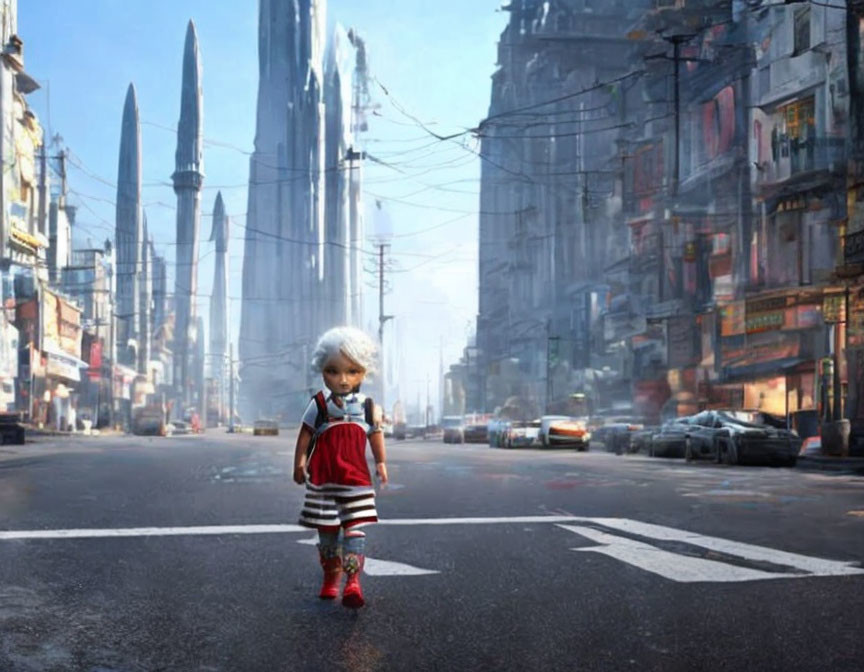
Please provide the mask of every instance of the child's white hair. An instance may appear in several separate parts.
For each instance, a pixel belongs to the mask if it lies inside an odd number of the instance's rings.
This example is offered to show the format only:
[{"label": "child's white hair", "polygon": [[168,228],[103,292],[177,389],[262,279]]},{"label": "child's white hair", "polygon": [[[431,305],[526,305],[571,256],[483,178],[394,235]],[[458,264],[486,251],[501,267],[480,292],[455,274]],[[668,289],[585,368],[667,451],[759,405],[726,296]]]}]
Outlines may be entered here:
[{"label": "child's white hair", "polygon": [[338,354],[342,354],[362,367],[369,374],[375,374],[376,361],[378,349],[374,340],[363,331],[357,328],[348,326],[342,326],[333,328],[325,332],[318,340],[311,362],[311,367],[314,373],[322,373],[327,361],[332,357]]}]

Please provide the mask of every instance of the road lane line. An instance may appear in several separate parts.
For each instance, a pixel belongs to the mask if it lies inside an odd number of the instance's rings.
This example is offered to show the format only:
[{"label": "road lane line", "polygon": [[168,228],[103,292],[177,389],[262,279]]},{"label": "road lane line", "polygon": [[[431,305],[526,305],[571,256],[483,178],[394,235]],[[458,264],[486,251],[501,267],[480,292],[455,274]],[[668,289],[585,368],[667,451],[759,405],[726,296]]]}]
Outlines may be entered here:
[{"label": "road lane line", "polygon": [[858,567],[857,563],[827,560],[726,539],[708,536],[673,528],[622,518],[593,518],[592,522],[602,526],[629,533],[662,541],[670,541],[681,542],[745,559],[792,567],[819,576],[864,575],[864,569]]},{"label": "road lane line", "polygon": [[102,529],[76,529],[4,531],[0,532],[0,540],[45,539],[66,539],[163,536],[200,535],[248,534],[292,533],[308,531],[308,529],[298,525],[247,525],[243,526],[210,526],[188,527],[153,527]]},{"label": "road lane line", "polygon": [[590,552],[602,554],[671,580],[684,583],[707,582],[736,582],[783,578],[793,578],[792,574],[772,573],[679,554],[663,550],[649,544],[613,535],[588,527],[569,525],[558,525],[563,528],[603,545],[599,546],[570,549],[579,552]]},{"label": "road lane line", "polygon": [[[234,525],[230,526],[153,527],[129,528],[85,529],[29,530],[20,530],[0,531],[0,540],[97,538],[104,537],[169,536],[192,535],[259,534],[308,532],[309,528],[297,525]],[[380,520],[378,524],[397,526],[435,525],[512,524],[570,522],[588,521],[592,519],[569,516],[550,516],[497,517],[485,518],[450,518],[390,519]]]},{"label": "road lane line", "polygon": [[[425,526],[511,524],[557,524],[571,531],[588,530],[612,540],[623,539],[589,527],[578,527],[579,523],[603,527],[651,539],[684,543],[753,561],[767,562],[779,566],[786,566],[807,572],[809,576],[839,576],[864,574],[864,570],[854,562],[833,561],[705,535],[624,518],[583,517],[568,515],[538,515],[534,516],[385,519],[378,522],[385,526]],[[308,528],[291,524],[275,525],[250,525],[130,528],[104,529],[16,530],[0,531],[0,540],[24,540],[120,538],[171,536],[282,534],[289,533],[309,532]],[[614,557],[629,558],[635,557],[634,546],[615,541],[609,548],[596,550]],[[657,549],[649,544],[643,544],[655,553],[667,553],[660,565],[672,558],[679,559],[688,557]],[[697,564],[690,563],[694,577],[698,574]],[[763,572],[761,578],[773,578],[774,574]],[[755,576],[741,571],[737,575]],[[795,577],[790,574],[777,574],[783,577]]]}]

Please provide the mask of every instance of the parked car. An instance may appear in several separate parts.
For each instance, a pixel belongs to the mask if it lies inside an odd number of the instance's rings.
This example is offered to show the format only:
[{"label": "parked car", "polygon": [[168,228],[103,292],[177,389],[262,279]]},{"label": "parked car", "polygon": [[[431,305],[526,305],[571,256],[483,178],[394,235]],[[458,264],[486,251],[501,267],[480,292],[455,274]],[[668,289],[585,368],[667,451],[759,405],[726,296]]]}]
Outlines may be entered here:
[{"label": "parked car", "polygon": [[23,423],[22,413],[15,411],[0,412],[0,436],[3,444],[16,444],[21,445],[25,443],[25,427]]},{"label": "parked car", "polygon": [[541,424],[539,432],[539,441],[543,447],[574,447],[580,451],[588,450],[591,435],[587,427],[587,420],[583,418],[574,418],[567,416],[548,415],[541,418]]},{"label": "parked car", "polygon": [[279,433],[279,427],[277,423],[272,420],[263,419],[255,421],[253,428],[253,436],[277,436]]},{"label": "parked car", "polygon": [[488,421],[484,420],[482,421],[474,421],[465,425],[463,429],[463,439],[465,443],[488,443]]},{"label": "parked car", "polygon": [[691,427],[685,447],[685,458],[689,461],[704,457],[730,465],[758,461],[795,466],[802,442],[796,433],[764,422],[765,418],[759,414],[731,411],[704,411],[692,417]]},{"label": "parked car", "polygon": [[189,434],[191,431],[190,425],[186,421],[180,420],[175,420],[170,423],[166,429],[166,434],[171,435],[180,435]]},{"label": "parked car", "polygon": [[393,437],[397,440],[405,440],[407,436],[407,426],[405,422],[400,421],[393,424]]},{"label": "parked car", "polygon": [[164,436],[167,432],[166,412],[161,404],[152,404],[145,406],[136,408],[133,415],[132,424],[132,433],[138,435],[143,435]]},{"label": "parked car", "polygon": [[799,451],[799,456],[818,456],[822,454],[821,436],[812,436],[803,440],[801,447]]},{"label": "parked car", "polygon": [[649,450],[649,456],[654,457],[684,458],[688,434],[691,429],[691,417],[687,416],[673,419],[665,422],[651,438]]},{"label": "parked car", "polygon": [[644,425],[634,421],[626,419],[616,419],[598,427],[591,432],[593,441],[602,443],[607,452],[612,452],[619,455],[631,452],[631,442],[633,434],[644,429]]},{"label": "parked car", "polygon": [[504,447],[508,448],[529,447],[538,445],[541,426],[541,420],[533,421],[518,421],[510,422],[505,434],[504,443]]},{"label": "parked car", "polygon": [[463,428],[463,420],[461,416],[444,416],[442,420],[443,434],[443,443],[464,443]]},{"label": "parked car", "polygon": [[503,418],[493,418],[489,420],[487,427],[487,438],[489,447],[504,447],[507,432],[512,423],[511,420]]},{"label": "parked car", "polygon": [[641,430],[637,430],[631,434],[629,452],[632,453],[639,453],[650,454],[652,439],[653,435],[660,431],[660,426],[646,426]]}]

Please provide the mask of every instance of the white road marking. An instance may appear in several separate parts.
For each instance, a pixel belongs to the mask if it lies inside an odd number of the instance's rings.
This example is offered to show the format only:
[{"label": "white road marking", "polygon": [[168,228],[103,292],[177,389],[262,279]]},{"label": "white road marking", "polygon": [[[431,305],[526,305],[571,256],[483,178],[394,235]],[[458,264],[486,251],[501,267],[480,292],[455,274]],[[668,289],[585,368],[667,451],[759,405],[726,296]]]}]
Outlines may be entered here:
[{"label": "white road marking", "polygon": [[600,546],[570,549],[575,551],[600,553],[674,581],[686,583],[697,582],[734,582],[780,578],[790,578],[788,574],[772,573],[737,566],[715,561],[681,555],[660,549],[649,544],[613,535],[588,527],[565,525],[559,526],[603,545]]},{"label": "white road marking", "polygon": [[155,527],[100,529],[80,529],[4,531],[0,532],[0,540],[47,539],[69,539],[92,538],[166,536],[199,535],[250,534],[283,533],[291,533],[307,531],[309,529],[298,525],[246,525],[242,526],[209,526],[187,527]]},{"label": "white road marking", "polygon": [[[377,559],[367,556],[365,560],[364,569],[364,573],[373,576],[412,576],[438,574],[440,571],[425,569],[402,563]],[[317,536],[309,539],[297,540],[298,544],[317,546],[318,541]]]},{"label": "white road marking", "polygon": [[857,575],[864,574],[864,569],[857,567],[857,563],[827,560],[716,537],[707,536],[674,528],[651,524],[629,519],[617,518],[595,518],[591,521],[599,525],[625,532],[664,541],[676,541],[751,560],[765,562],[794,568],[808,572],[812,575],[823,576]]},{"label": "white road marking", "polygon": [[[439,518],[385,519],[378,524],[390,526],[521,524],[555,524],[605,545],[588,549],[574,549],[602,553],[675,580],[692,581],[739,581],[769,578],[799,578],[803,576],[840,576],[864,574],[864,570],[855,563],[823,559],[642,522],[623,518],[584,517],[567,515],[543,515],[537,516]],[[118,538],[194,535],[278,534],[308,532],[308,528],[297,525],[251,525],[93,529],[29,530],[0,531],[0,540],[24,540]],[[798,569],[808,574],[775,573],[740,567],[717,561],[690,557],[663,550],[644,542],[627,539],[589,527],[584,527],[586,523],[657,540],[680,542],[745,559]],[[391,561],[374,560],[381,564],[376,571],[391,571],[398,563],[387,565]],[[399,571],[403,574],[434,572],[406,565],[410,570]],[[315,544],[315,539],[305,539],[298,543]]]},{"label": "white road marking", "polygon": [[[83,529],[37,530],[22,530],[0,531],[0,540],[47,539],[156,536],[244,534],[260,534],[308,532],[309,528],[297,525],[286,524],[282,525],[244,525],[222,526],[166,527]],[[380,520],[378,524],[387,526],[446,525],[456,524],[465,525],[481,524],[548,523],[587,521],[592,519],[570,516],[524,516],[518,517],[409,519],[390,519]]]},{"label": "white road marking", "polygon": [[441,573],[439,571],[420,568],[402,563],[371,558],[367,556],[365,560],[364,569],[364,573],[374,576],[408,576],[429,575]]}]

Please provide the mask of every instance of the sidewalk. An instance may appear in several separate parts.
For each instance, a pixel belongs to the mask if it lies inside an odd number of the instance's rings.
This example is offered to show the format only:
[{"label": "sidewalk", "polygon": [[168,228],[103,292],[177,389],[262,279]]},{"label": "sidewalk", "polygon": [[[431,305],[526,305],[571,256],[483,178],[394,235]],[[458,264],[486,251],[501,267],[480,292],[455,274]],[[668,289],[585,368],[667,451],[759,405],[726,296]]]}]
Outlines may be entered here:
[{"label": "sidewalk", "polygon": [[95,429],[89,434],[82,430],[79,430],[73,433],[56,430],[48,428],[40,428],[29,426],[25,426],[25,435],[27,438],[40,437],[83,437],[94,438],[126,435],[123,431],[107,428]]},{"label": "sidewalk", "polygon": [[797,468],[809,470],[828,471],[854,473],[860,475],[864,475],[864,457],[840,457],[820,455],[811,455],[807,456],[799,456],[797,463]]}]

